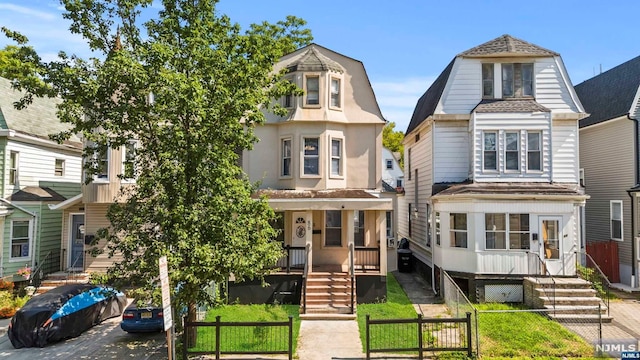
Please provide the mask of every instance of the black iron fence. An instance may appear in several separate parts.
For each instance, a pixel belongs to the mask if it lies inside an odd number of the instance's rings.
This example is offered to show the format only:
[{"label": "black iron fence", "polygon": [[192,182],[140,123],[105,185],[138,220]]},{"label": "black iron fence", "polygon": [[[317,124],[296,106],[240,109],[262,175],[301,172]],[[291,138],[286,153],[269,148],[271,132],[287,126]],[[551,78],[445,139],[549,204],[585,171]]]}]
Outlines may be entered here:
[{"label": "black iron fence", "polygon": [[371,320],[369,315],[366,316],[366,359],[370,360],[372,352],[381,353],[406,352],[418,351],[418,359],[422,360],[425,352],[466,352],[466,356],[472,357],[472,334],[471,313],[467,312],[465,318],[424,318],[420,315],[414,319],[397,319]]},{"label": "black iron fence", "polygon": [[185,316],[184,323],[184,330],[182,338],[182,359],[187,360],[190,356],[213,355],[219,360],[221,355],[252,355],[287,354],[289,360],[293,359],[293,318],[289,316],[288,321],[278,322],[222,322],[218,315],[215,322],[188,322]]},{"label": "black iron fence", "polygon": [[306,263],[306,247],[300,247],[285,245],[283,249],[285,253],[278,261],[276,266],[282,269],[288,273],[293,269],[296,270],[303,270]]},{"label": "black iron fence", "polygon": [[378,271],[380,270],[380,248],[360,247],[356,246],[355,249],[354,265],[356,270],[365,271],[369,270]]},{"label": "black iron fence", "polygon": [[36,288],[40,287],[42,281],[46,275],[53,273],[60,270],[60,262],[61,250],[53,250],[48,252],[37,262],[36,266],[32,272],[30,278],[30,284]]}]

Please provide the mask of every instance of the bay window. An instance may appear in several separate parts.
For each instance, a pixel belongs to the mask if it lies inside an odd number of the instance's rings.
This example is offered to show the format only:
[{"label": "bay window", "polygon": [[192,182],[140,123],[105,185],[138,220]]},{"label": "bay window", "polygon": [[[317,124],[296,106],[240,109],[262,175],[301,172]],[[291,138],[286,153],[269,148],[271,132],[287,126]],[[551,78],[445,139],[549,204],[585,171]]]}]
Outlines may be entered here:
[{"label": "bay window", "polygon": [[450,213],[450,246],[452,247],[467,248],[467,213]]}]

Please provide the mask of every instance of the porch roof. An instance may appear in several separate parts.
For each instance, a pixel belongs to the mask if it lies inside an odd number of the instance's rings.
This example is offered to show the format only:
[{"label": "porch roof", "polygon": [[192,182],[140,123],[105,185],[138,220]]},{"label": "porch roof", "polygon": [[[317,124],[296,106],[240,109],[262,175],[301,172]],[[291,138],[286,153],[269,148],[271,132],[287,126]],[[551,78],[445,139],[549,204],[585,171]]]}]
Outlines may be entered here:
[{"label": "porch roof", "polygon": [[495,199],[499,198],[504,199],[530,199],[573,200],[584,201],[589,198],[579,186],[575,184],[547,183],[541,183],[497,182],[485,183],[471,182],[466,182],[462,183],[446,183],[434,184],[432,195],[436,198],[484,198]]},{"label": "porch roof", "polygon": [[66,198],[49,187],[27,186],[13,194],[9,198],[10,201],[29,201],[62,202],[66,200]]},{"label": "porch roof", "polygon": [[355,210],[392,210],[392,199],[388,198],[381,198],[378,191],[358,189],[311,190],[287,190],[261,189],[252,195],[253,199],[262,196],[266,196],[270,205],[277,210],[330,210],[334,209]]}]

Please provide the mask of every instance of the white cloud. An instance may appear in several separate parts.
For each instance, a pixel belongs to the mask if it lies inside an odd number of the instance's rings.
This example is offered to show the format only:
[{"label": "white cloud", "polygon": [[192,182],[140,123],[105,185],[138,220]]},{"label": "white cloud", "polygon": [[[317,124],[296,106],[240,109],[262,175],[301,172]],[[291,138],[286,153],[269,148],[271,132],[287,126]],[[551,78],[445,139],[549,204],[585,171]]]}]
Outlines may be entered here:
[{"label": "white cloud", "polygon": [[56,18],[56,14],[41,11],[22,6],[17,5],[13,4],[0,4],[0,10],[6,10],[16,12],[21,14],[35,17],[42,20],[53,20]]}]

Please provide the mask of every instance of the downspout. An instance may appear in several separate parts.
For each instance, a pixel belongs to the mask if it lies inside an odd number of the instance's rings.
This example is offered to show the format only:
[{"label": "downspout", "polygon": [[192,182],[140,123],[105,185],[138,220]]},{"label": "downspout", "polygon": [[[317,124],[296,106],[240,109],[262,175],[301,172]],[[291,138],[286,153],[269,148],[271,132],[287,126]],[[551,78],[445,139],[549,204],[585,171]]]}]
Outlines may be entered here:
[{"label": "downspout", "polygon": [[[627,191],[631,201],[631,287],[636,287],[636,267],[637,263],[636,256],[636,236],[637,232],[636,228],[635,207],[636,200],[630,191]],[[640,123],[637,118],[632,118],[628,112],[627,114],[628,119],[634,121],[634,156],[635,178],[635,189],[640,185],[640,155],[638,152],[640,148],[639,145],[640,140],[639,135],[639,129]]]}]

